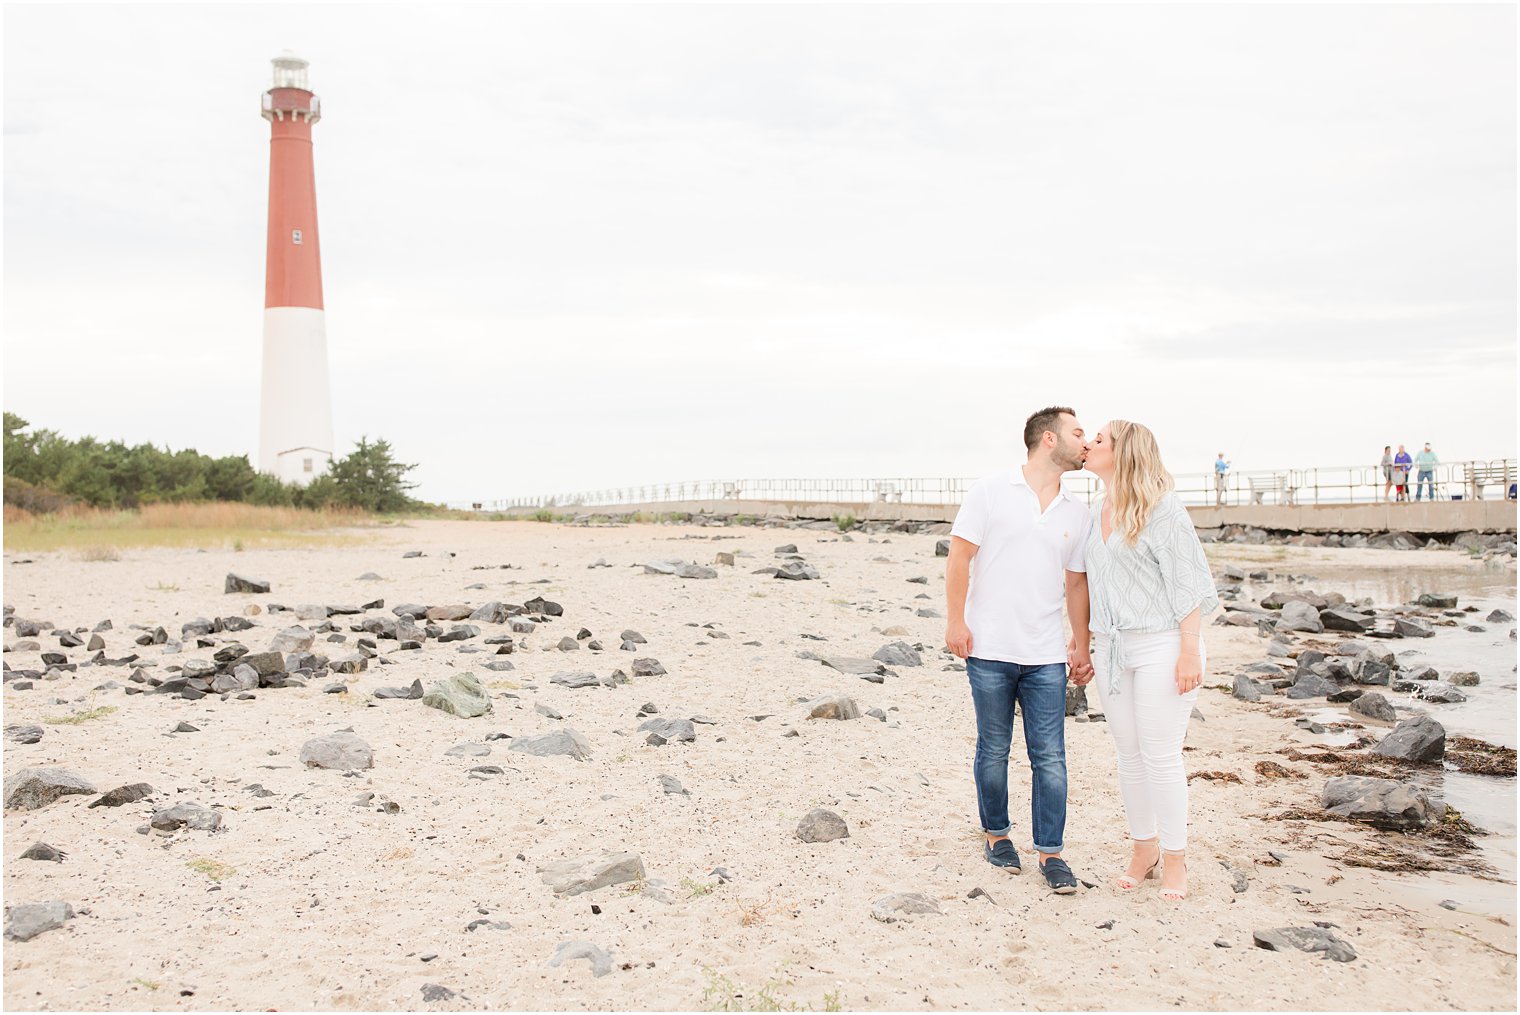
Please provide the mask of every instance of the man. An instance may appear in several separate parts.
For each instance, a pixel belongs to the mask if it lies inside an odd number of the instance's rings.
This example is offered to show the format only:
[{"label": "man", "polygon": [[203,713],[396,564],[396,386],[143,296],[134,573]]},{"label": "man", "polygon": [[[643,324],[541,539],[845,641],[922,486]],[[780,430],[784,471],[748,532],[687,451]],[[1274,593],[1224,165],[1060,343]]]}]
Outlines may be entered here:
[{"label": "man", "polygon": [[1408,486],[1409,472],[1413,461],[1404,446],[1400,444],[1394,459],[1394,477],[1396,493],[1396,502],[1405,502],[1409,501]]},{"label": "man", "polygon": [[1438,458],[1432,450],[1430,442],[1426,442],[1422,451],[1415,456],[1413,463],[1417,471],[1415,500],[1419,502],[1423,490],[1427,499],[1434,502],[1434,479],[1435,469],[1439,463]]},{"label": "man", "polygon": [[[1089,613],[1084,547],[1089,521],[1088,508],[1065,495],[1060,482],[1062,473],[1081,469],[1087,452],[1084,431],[1069,407],[1050,407],[1029,416],[1024,429],[1027,463],[979,481],[969,492],[953,526],[946,575],[948,607],[946,646],[966,661],[977,725],[974,777],[981,823],[986,837],[983,856],[993,865],[1019,873],[1022,864],[1010,838],[1007,781],[1015,704],[1023,716],[1025,744],[1032,770],[1031,809],[1033,846],[1048,887],[1060,894],[1075,894],[1078,881],[1062,857],[1067,789],[1064,731],[1068,642],[1061,615],[1063,595],[1073,631],[1088,631]],[[1081,686],[1092,679],[1085,635],[1071,651],[1073,681]]]},{"label": "man", "polygon": [[1216,495],[1216,506],[1224,506],[1227,483],[1226,476],[1231,463],[1225,460],[1224,453],[1220,452],[1214,464]]}]

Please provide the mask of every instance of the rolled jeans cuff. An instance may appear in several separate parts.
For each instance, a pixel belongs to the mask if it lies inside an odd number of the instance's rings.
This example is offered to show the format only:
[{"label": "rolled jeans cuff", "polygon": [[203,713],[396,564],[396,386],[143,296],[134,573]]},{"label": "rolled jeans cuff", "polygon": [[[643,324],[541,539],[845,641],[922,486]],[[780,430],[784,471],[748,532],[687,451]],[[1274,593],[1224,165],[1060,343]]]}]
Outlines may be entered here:
[{"label": "rolled jeans cuff", "polygon": [[1011,836],[1011,824],[1000,831],[996,830],[984,829],[985,834],[995,837],[1007,838]]}]

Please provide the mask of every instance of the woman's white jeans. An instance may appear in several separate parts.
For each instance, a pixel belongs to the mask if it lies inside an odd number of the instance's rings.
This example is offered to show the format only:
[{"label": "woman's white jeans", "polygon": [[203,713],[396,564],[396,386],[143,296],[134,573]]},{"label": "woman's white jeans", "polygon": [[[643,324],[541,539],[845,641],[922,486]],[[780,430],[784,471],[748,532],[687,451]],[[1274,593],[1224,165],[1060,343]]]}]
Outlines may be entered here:
[{"label": "woman's white jeans", "polygon": [[1118,780],[1132,839],[1159,839],[1163,850],[1185,850],[1187,843],[1188,787],[1182,759],[1183,742],[1199,688],[1179,695],[1174,677],[1182,643],[1179,629],[1151,634],[1125,633],[1122,637],[1124,663],[1118,675],[1118,694],[1109,693],[1107,637],[1098,635],[1092,656],[1096,670],[1093,682],[1117,750]]}]

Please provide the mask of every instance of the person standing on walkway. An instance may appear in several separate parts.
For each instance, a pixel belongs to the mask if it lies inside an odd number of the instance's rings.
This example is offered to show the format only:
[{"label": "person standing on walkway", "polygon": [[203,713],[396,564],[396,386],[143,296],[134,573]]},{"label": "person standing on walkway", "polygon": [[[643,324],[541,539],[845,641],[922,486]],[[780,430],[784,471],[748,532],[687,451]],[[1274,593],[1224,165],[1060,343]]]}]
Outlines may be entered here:
[{"label": "person standing on walkway", "polygon": [[1224,452],[1220,452],[1214,464],[1214,472],[1216,495],[1216,506],[1223,507],[1225,500],[1227,481],[1226,477],[1231,463],[1225,460]]},{"label": "person standing on walkway", "polygon": [[[1161,877],[1160,896],[1176,902],[1187,896],[1188,789],[1182,747],[1207,661],[1202,636],[1203,619],[1220,604],[1196,529],[1165,468],[1154,435],[1145,425],[1113,419],[1092,439],[1086,466],[1103,484],[1103,494],[1092,506],[1084,560],[1089,570],[1092,643],[1089,656],[1096,669],[1095,685],[1116,748],[1118,780],[1133,851],[1127,869],[1115,882],[1120,889],[1133,890],[1146,878]],[[1087,649],[1086,637],[1079,637],[1072,647]]]},{"label": "person standing on walkway", "polygon": [[1405,502],[1409,500],[1408,482],[1413,459],[1406,450],[1404,445],[1400,444],[1394,460],[1394,478],[1397,501]]},{"label": "person standing on walkway", "polygon": [[1419,502],[1423,490],[1428,500],[1435,501],[1434,482],[1435,469],[1439,464],[1439,460],[1432,450],[1430,442],[1426,442],[1422,451],[1417,454],[1414,459],[1414,465],[1416,469],[1416,481],[1415,500]]},{"label": "person standing on walkway", "polygon": [[1062,491],[1061,474],[1081,469],[1087,448],[1084,432],[1070,407],[1051,407],[1032,414],[1024,426],[1027,463],[978,481],[968,493],[953,524],[946,570],[947,620],[945,644],[953,654],[965,660],[977,728],[974,781],[987,862],[1016,874],[1021,868],[1008,811],[1008,765],[1015,709],[1022,714],[1025,745],[1031,767],[1031,833],[1040,871],[1053,893],[1075,894],[1079,884],[1062,854],[1067,802],[1067,773],[1064,731],[1068,658],[1074,658],[1072,680],[1081,686],[1092,678],[1086,649],[1072,657],[1062,616],[1063,600],[1073,631],[1087,631],[1089,616],[1083,546],[1089,522],[1087,508]]},{"label": "person standing on walkway", "polygon": [[1390,501],[1392,495],[1394,472],[1394,459],[1391,446],[1385,446],[1380,464],[1383,477],[1385,481],[1384,502]]}]

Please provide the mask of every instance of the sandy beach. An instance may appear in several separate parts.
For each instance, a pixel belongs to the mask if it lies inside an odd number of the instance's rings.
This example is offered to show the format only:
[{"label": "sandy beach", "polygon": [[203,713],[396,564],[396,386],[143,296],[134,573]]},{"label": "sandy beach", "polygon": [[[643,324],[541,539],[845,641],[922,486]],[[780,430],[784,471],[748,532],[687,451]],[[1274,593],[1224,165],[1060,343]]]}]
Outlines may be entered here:
[{"label": "sandy beach", "polygon": [[[106,656],[140,654],[154,677],[216,648],[136,647],[134,625],[163,626],[173,639],[190,619],[251,615],[253,629],[212,636],[260,652],[298,618],[268,605],[368,603],[444,605],[552,599],[564,612],[496,656],[483,638],[511,633],[506,624],[479,623],[480,637],[403,652],[384,639],[364,672],[222,698],[123,693],[133,666],[93,666],[4,696],[4,724],[41,724],[41,742],[3,746],[6,777],[28,766],[64,766],[103,791],[147,782],[153,795],[125,806],[90,808],[98,793],[69,795],[41,809],[5,811],[5,904],[67,901],[78,914],[59,929],[5,945],[4,1002],[12,1009],[697,1009],[777,1005],[817,1009],[1514,1009],[1516,985],[1514,872],[1460,858],[1434,873],[1396,873],[1348,864],[1345,857],[1405,837],[1346,823],[1274,820],[1273,814],[1317,807],[1327,772],[1282,753],[1325,741],[1291,720],[1316,706],[1277,698],[1251,705],[1226,693],[1234,673],[1265,656],[1256,628],[1205,626],[1211,666],[1188,739],[1188,770],[1237,776],[1193,779],[1189,898],[1180,905],[1110,887],[1127,855],[1111,742],[1103,722],[1066,721],[1070,790],[1066,857],[1090,887],[1069,898],[1049,895],[1036,873],[1013,877],[982,861],[970,765],[975,735],[965,676],[943,650],[943,609],[943,566],[932,535],[650,525],[599,528],[525,522],[418,522],[361,532],[353,545],[261,551],[125,550],[112,562],[61,553],[5,554],[4,601],[18,616],[87,632],[107,618]],[[1438,573],[1489,568],[1496,584],[1514,587],[1513,563],[1497,569],[1456,553],[1213,545],[1210,562],[1291,571]],[[372,700],[373,690],[473,671],[491,691],[493,712],[467,720],[410,700]],[[559,897],[540,871],[556,861],[623,850],[640,855],[645,879]],[[1252,932],[1322,922],[1356,950],[1354,962],[1255,948]],[[348,727],[373,748],[374,768],[354,773],[305,768],[298,757],[307,740]],[[923,666],[895,666],[879,685],[797,655],[868,657],[892,641],[921,646]],[[219,830],[139,834],[156,810],[188,800],[222,812]],[[590,742],[588,761],[509,751],[513,739],[568,727]],[[633,658],[655,658],[667,673],[573,689],[550,682],[560,671],[629,672]],[[1028,858],[1028,769],[1017,734],[1011,780],[1015,842]],[[886,719],[808,720],[805,701],[841,693]],[[694,743],[647,744],[645,702],[663,718],[697,718]],[[887,923],[872,917],[874,902],[894,893],[922,893],[941,910]],[[753,572],[793,542],[820,579],[788,582]],[[798,821],[818,807],[843,817],[849,837],[810,844],[797,838]],[[586,959],[548,964],[563,941],[587,942],[611,954],[612,971],[597,977]],[[716,579],[647,574],[642,562],[675,557],[716,568]],[[354,650],[360,616],[331,617],[346,643],[313,645],[334,658]],[[229,571],[270,581],[269,594],[224,594]],[[68,853],[63,863],[17,859],[36,840]],[[606,650],[556,648],[585,627]],[[10,668],[43,668],[37,651],[7,651]],[[1273,761],[1304,778],[1265,778],[1258,761]],[[117,710],[77,724],[47,722],[107,706]],[[625,628],[645,636],[636,653],[618,650]],[[460,743],[484,744],[490,754],[447,756]],[[1482,679],[1513,685],[1511,669]]]}]

